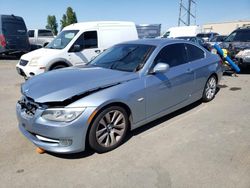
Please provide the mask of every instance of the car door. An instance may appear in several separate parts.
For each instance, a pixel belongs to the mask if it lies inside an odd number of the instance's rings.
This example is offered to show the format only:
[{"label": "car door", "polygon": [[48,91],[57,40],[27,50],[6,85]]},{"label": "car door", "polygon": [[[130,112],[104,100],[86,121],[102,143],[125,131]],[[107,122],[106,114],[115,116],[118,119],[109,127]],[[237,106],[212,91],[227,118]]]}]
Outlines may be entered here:
[{"label": "car door", "polygon": [[[98,38],[97,31],[87,31],[83,33],[82,33],[78,39],[74,43],[69,51],[69,59],[72,63],[77,64],[87,63],[88,62],[99,54],[100,51],[98,47]],[[74,48],[75,44],[79,46],[79,50],[75,51]]]},{"label": "car door", "polygon": [[190,70],[191,68],[194,73],[194,76],[195,78],[193,86],[191,95],[192,95],[198,92],[203,91],[204,86],[207,78],[207,73],[208,69],[206,65],[204,60],[205,58],[205,51],[199,47],[195,45],[191,44],[185,44],[187,52],[188,61],[190,65]]},{"label": "car door", "polygon": [[190,65],[187,63],[187,59],[185,47],[183,43],[178,43],[176,44],[172,44],[165,47],[160,51],[156,57],[152,66],[153,68],[158,62],[166,63],[170,66],[169,70],[165,73],[150,74],[150,72],[146,77],[145,81],[146,89],[146,107],[147,117],[166,111],[166,110],[179,105],[179,106],[188,99],[191,92],[191,88],[193,83],[194,77],[194,72],[190,69]]}]

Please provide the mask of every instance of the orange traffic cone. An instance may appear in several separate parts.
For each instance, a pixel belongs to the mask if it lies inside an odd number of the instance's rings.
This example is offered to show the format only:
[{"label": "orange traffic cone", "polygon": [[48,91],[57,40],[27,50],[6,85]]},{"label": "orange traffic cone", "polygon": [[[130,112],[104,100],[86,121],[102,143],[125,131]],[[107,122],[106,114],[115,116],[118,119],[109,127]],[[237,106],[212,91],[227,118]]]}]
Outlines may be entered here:
[{"label": "orange traffic cone", "polygon": [[41,154],[45,153],[45,150],[41,148],[37,147],[36,150],[37,153]]}]

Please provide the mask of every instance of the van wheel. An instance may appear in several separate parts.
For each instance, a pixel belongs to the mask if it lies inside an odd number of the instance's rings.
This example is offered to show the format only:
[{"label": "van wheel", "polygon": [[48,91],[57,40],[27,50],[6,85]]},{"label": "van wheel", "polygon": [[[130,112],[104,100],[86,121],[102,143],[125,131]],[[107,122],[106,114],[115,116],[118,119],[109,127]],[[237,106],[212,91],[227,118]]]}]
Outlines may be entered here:
[{"label": "van wheel", "polygon": [[57,64],[53,65],[50,69],[50,70],[54,70],[63,68],[68,67],[66,64]]},{"label": "van wheel", "polygon": [[89,144],[92,149],[100,153],[111,151],[117,147],[123,142],[127,132],[129,124],[129,121],[127,113],[122,107],[116,106],[112,106],[105,109],[98,114],[91,126],[88,137]]}]

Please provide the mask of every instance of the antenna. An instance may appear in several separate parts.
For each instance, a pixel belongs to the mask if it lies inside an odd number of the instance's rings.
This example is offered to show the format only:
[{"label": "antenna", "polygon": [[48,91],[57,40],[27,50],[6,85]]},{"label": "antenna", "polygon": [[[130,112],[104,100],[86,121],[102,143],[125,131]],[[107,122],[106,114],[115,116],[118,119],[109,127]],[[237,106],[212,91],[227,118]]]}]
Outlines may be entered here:
[{"label": "antenna", "polygon": [[183,24],[187,26],[189,26],[191,23],[192,20],[194,25],[195,24],[196,26],[196,4],[195,0],[180,0],[179,12],[178,25],[179,27],[182,23]]}]

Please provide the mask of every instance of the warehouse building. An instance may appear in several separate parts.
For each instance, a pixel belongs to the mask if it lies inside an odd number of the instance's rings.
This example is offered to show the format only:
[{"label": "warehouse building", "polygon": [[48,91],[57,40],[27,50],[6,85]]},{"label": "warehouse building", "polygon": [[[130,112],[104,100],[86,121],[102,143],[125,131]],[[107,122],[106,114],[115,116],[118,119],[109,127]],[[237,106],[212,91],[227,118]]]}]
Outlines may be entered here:
[{"label": "warehouse building", "polygon": [[212,23],[204,24],[202,28],[203,32],[216,32],[222,35],[227,35],[231,33],[234,30],[240,27],[244,27],[249,26],[250,28],[250,20],[240,20],[238,21],[233,21],[218,23]]}]

